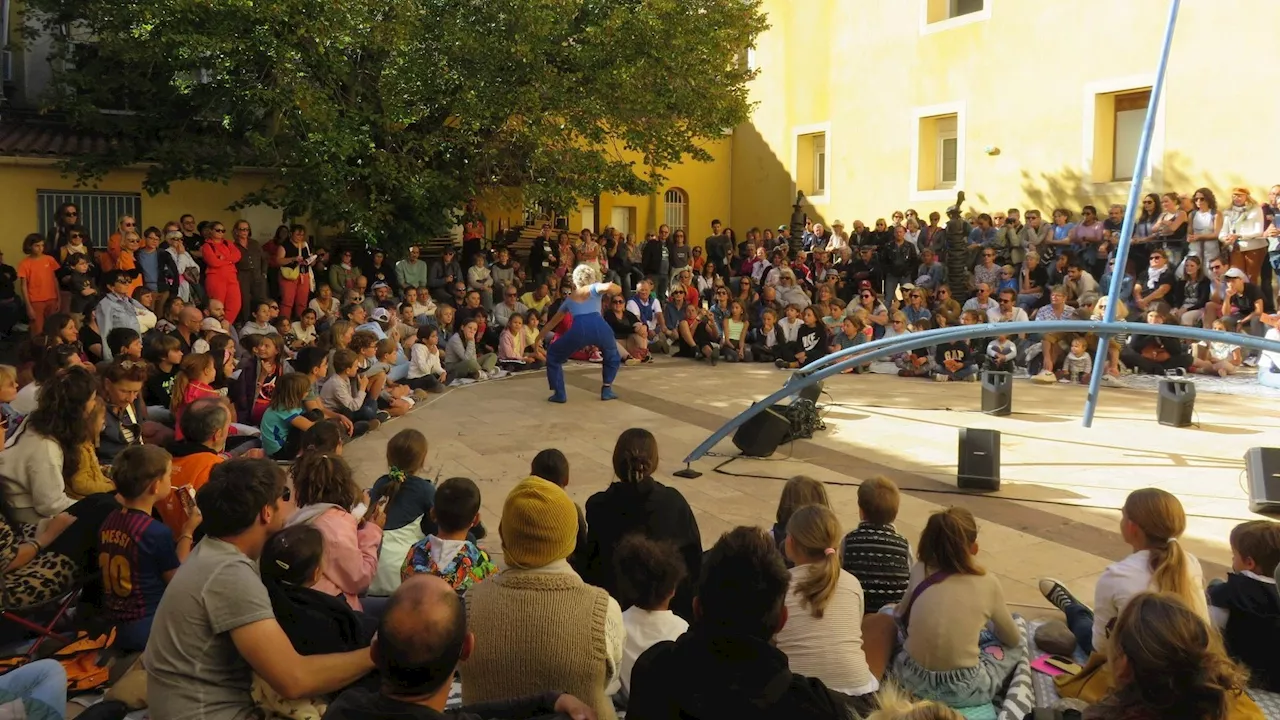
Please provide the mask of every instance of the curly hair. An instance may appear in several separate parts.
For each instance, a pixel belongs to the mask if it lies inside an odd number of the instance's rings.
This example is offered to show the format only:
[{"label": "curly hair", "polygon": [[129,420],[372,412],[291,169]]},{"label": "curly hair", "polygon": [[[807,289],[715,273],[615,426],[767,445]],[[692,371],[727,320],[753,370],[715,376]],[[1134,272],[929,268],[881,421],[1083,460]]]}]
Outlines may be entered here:
[{"label": "curly hair", "polygon": [[293,465],[292,473],[297,506],[302,507],[318,503],[329,503],[348,510],[356,504],[360,496],[360,491],[355,482],[352,469],[344,459],[334,454],[322,453],[305,453]]},{"label": "curly hair", "polygon": [[57,379],[41,386],[38,398],[38,407],[27,417],[26,428],[58,443],[63,452],[64,458],[62,472],[65,479],[72,477],[78,469],[79,447],[94,439],[94,424],[87,421],[93,409],[89,406],[91,402],[97,402],[98,385],[92,373],[83,367],[73,366],[63,371]]},{"label": "curly hair", "polygon": [[572,282],[575,288],[584,288],[601,281],[600,271],[589,265],[581,264],[574,269],[572,275]]}]

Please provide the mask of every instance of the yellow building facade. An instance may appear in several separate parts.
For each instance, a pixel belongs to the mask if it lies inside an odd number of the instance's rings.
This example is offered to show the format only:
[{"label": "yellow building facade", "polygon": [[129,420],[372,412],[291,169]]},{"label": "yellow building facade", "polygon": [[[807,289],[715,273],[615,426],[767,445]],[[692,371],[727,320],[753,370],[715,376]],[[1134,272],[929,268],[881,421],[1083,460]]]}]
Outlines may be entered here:
[{"label": "yellow building facade", "polygon": [[[1082,205],[1125,201],[1171,0],[764,0],[771,26],[748,55],[759,74],[750,87],[755,113],[734,133],[731,205],[735,229],[788,222],[796,188],[810,196],[806,208],[815,219],[873,222],[895,210],[916,209],[924,216],[953,203],[957,188],[967,191],[966,210],[1067,207],[1077,213]],[[1276,142],[1276,61],[1280,56],[1280,3],[1269,0],[1183,1],[1154,133],[1146,191],[1187,193],[1206,185],[1223,201],[1231,186],[1248,186],[1259,199],[1280,179],[1280,142]]]}]

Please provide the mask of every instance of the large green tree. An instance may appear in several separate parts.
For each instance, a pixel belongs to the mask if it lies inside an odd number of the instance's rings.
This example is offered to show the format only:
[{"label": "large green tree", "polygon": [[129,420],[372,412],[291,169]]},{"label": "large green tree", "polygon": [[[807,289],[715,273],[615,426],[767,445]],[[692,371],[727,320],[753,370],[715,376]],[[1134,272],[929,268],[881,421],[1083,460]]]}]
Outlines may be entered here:
[{"label": "large green tree", "polygon": [[[661,185],[663,169],[690,158],[707,161],[706,144],[748,117],[747,70],[737,57],[767,25],[756,0],[28,0],[29,26],[54,37],[54,94],[48,102],[79,128],[110,137],[109,151],[70,159],[67,168],[86,181],[125,164],[150,163],[144,189],[158,194],[180,179],[226,180],[237,166],[279,169],[279,181],[241,203],[267,203],[366,238],[397,243],[441,232],[453,223],[452,210],[488,187],[520,187],[526,200],[564,209],[601,192],[649,193]],[[640,163],[626,161],[623,149],[640,153]]]}]

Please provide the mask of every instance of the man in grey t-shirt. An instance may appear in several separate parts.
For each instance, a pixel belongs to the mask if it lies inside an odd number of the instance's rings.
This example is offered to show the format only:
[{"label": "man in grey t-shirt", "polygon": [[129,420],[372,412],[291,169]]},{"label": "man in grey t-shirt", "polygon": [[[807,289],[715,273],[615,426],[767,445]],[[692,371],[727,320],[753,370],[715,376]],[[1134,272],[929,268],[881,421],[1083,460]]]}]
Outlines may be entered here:
[{"label": "man in grey t-shirt", "polygon": [[178,570],[160,602],[143,659],[148,673],[148,703],[152,717],[167,720],[239,720],[256,716],[249,690],[253,673],[260,674],[278,693],[289,698],[308,697],[341,689],[374,668],[368,650],[331,655],[299,656],[277,622],[255,563],[270,536],[284,526],[283,504],[288,499],[283,471],[269,459],[247,459],[222,462],[211,471],[209,480],[197,493],[197,503],[204,518],[202,528],[208,533]]}]

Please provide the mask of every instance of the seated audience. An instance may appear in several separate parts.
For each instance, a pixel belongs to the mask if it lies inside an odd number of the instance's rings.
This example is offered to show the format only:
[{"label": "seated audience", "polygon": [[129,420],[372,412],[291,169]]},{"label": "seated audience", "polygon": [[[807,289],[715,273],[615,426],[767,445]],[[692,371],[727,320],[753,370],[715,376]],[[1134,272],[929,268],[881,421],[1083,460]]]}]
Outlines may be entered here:
[{"label": "seated audience", "polygon": [[305,402],[312,389],[311,379],[301,373],[291,372],[283,375],[278,381],[270,402],[260,421],[261,441],[264,452],[273,459],[287,461],[296,458],[300,449],[302,434],[315,423],[323,419],[323,415],[317,410],[306,410]]},{"label": "seated audience", "polygon": [[822,680],[828,687],[855,698],[855,702],[872,705],[896,638],[896,627],[892,617],[876,613],[864,616],[863,589],[857,578],[842,569],[840,558],[835,549],[841,539],[841,527],[833,511],[824,505],[808,505],[798,509],[788,522],[784,555],[794,563],[786,603],[788,622],[776,635],[776,647],[787,655],[791,671]]},{"label": "seated audience", "polygon": [[673,641],[657,642],[635,661],[631,676],[627,720],[679,720],[683,718],[733,718],[737,720],[847,720],[851,715],[848,696],[828,689],[821,680],[792,673],[786,655],[771,643],[789,620],[785,603],[790,577],[771,539],[755,527],[739,527],[721,536],[702,565],[695,608],[696,619],[690,630]]},{"label": "seated audience", "polygon": [[879,612],[883,607],[901,602],[910,581],[911,559],[910,543],[893,526],[899,509],[900,495],[898,488],[892,481],[880,475],[863,481],[858,489],[857,498],[860,524],[843,538],[840,549],[842,568],[856,577],[863,588],[865,609],[867,613]]},{"label": "seated audience", "polygon": [[[536,454],[531,463],[530,475],[553,483],[562,488],[566,488],[569,483],[569,461],[562,452],[556,449],[545,449]],[[586,518],[582,506],[574,502],[578,517],[577,526],[577,538],[574,552],[569,556],[569,564],[582,576],[587,570],[588,535]]]},{"label": "seated audience", "polygon": [[602,589],[586,584],[565,561],[574,548],[576,511],[563,489],[541,479],[531,478],[520,483],[507,495],[502,512],[501,540],[507,569],[471,588],[466,595],[467,617],[476,635],[475,648],[462,665],[464,703],[488,702],[531,694],[564,691],[582,698],[602,720],[612,720],[616,715],[606,690],[619,674],[625,635],[619,604]]},{"label": "seated audience", "polygon": [[1020,658],[1020,630],[1006,606],[1000,581],[977,564],[978,527],[970,511],[955,507],[931,515],[921,536],[918,555],[904,601],[894,610],[907,640],[893,663],[893,674],[904,689],[924,699],[935,700],[956,708],[972,708],[989,704],[1005,686]]},{"label": "seated audience", "polygon": [[465,706],[455,711],[445,710],[454,677],[460,664],[468,661],[483,644],[468,628],[469,617],[457,595],[439,578],[424,576],[407,580],[391,598],[381,619],[372,647],[372,655],[382,681],[379,691],[357,688],[346,690],[328,707],[323,720],[382,720],[386,718],[403,718],[407,720],[523,720],[557,714],[579,720],[592,717],[589,708],[573,696],[556,691],[516,698],[509,697]]},{"label": "seated audience", "polygon": [[75,476],[81,458],[80,449],[87,442],[93,441],[91,424],[83,421],[101,401],[97,394],[97,384],[92,374],[83,368],[73,366],[54,378],[40,394],[38,406],[28,417],[4,451],[0,453],[0,485],[14,521],[34,524],[63,512],[74,503],[65,490],[67,479]]},{"label": "seated audience", "polygon": [[233,718],[253,717],[257,712],[249,690],[255,672],[283,697],[291,699],[311,697],[343,688],[374,669],[368,650],[312,656],[298,655],[275,617],[270,597],[260,578],[256,563],[269,537],[283,527],[282,501],[288,502],[284,472],[270,460],[231,460],[215,468],[208,483],[196,494],[206,536],[174,576],[158,606],[143,661],[147,671],[147,698],[150,715],[156,718],[205,717]]},{"label": "seated audience", "polygon": [[[411,545],[402,558],[401,580],[419,574],[434,575],[443,579],[460,594],[465,594],[471,587],[497,572],[497,568],[485,551],[479,548],[468,536],[480,521],[481,494],[478,487],[469,478],[455,477],[444,481],[436,493],[434,506],[429,510],[430,518],[436,527],[426,538]],[[384,542],[383,553],[389,552]]]},{"label": "seated audience", "polygon": [[616,568],[621,602],[631,606],[622,614],[626,635],[619,686],[624,696],[630,691],[631,672],[638,657],[656,643],[676,640],[689,629],[689,623],[672,612],[669,607],[678,586],[687,574],[678,548],[668,542],[656,542],[637,533],[624,539],[615,553]]},{"label": "seated audience", "polygon": [[103,603],[104,618],[116,626],[115,648],[129,652],[142,651],[147,644],[156,610],[168,584],[192,550],[195,529],[201,524],[201,515],[194,505],[194,496],[187,495],[192,508],[177,540],[167,526],[153,518],[152,513],[159,499],[167,497],[173,488],[171,481],[172,468],[170,454],[157,446],[141,445],[128,447],[120,453],[113,467],[113,479],[123,506],[105,518],[99,530],[100,563],[104,590]]},{"label": "seated audience", "polygon": [[[309,525],[319,529],[326,541],[321,577],[314,588],[329,594],[341,594],[353,610],[363,610],[361,596],[368,591],[378,567],[378,555],[385,515],[384,504],[370,504],[367,492],[362,495],[355,482],[350,466],[341,457],[322,453],[303,453],[293,466],[292,479],[297,510],[287,520],[287,526]],[[358,503],[366,506],[363,514],[355,514]]]},{"label": "seated audience", "polygon": [[[657,441],[648,430],[633,428],[623,432],[616,442],[612,457],[612,465],[616,480],[605,490],[594,494],[586,503],[587,536],[586,581],[604,589],[616,598],[618,590],[614,553],[624,537],[639,532],[652,540],[672,542],[679,548],[687,569],[695,573],[700,567],[702,552],[701,536],[692,509],[680,492],[653,479],[659,460]],[[680,585],[672,610],[687,620],[692,616],[693,583],[687,579]]]},{"label": "seated audience", "polygon": [[428,453],[428,439],[418,430],[406,429],[400,431],[387,442],[385,454],[389,472],[376,480],[370,492],[370,504],[375,505],[385,498],[387,502],[385,509],[386,521],[384,527],[377,574],[370,588],[370,595],[389,596],[400,583],[402,565],[410,547],[436,531],[436,524],[431,515],[436,489],[434,483],[418,474],[424,472]]},{"label": "seated audience", "polygon": [[1228,655],[1248,669],[1250,674],[1250,685],[1272,692],[1280,692],[1280,660],[1274,651],[1280,638],[1280,598],[1277,594],[1274,575],[1280,562],[1280,523],[1267,520],[1257,520],[1239,524],[1231,531],[1232,571],[1225,581],[1211,581],[1208,590],[1208,608],[1213,625],[1221,631]]},{"label": "seated audience", "polygon": [[1179,596],[1168,593],[1143,592],[1134,596],[1115,621],[1108,653],[1108,664],[1117,669],[1117,686],[1111,695],[1085,711],[1085,720],[1163,720],[1169,718],[1200,718],[1218,720],[1233,718],[1261,718],[1264,714],[1245,692],[1247,674],[1223,653],[1220,641],[1199,612],[1189,607]]},{"label": "seated audience", "polygon": [[1209,616],[1204,591],[1203,574],[1198,560],[1184,549],[1178,540],[1186,529],[1186,518],[1182,505],[1174,495],[1158,488],[1144,488],[1129,493],[1122,510],[1121,535],[1134,552],[1124,559],[1107,567],[1097,581],[1093,606],[1087,608],[1061,583],[1051,578],[1040,580],[1039,587],[1046,598],[1063,612],[1080,648],[1085,652],[1106,652],[1109,629],[1131,598],[1148,590],[1176,594],[1208,621]]},{"label": "seated audience", "polygon": [[791,517],[798,509],[807,505],[821,505],[830,508],[830,502],[825,485],[811,477],[803,475],[798,475],[791,478],[784,484],[775,513],[775,523],[770,531],[771,536],[788,567],[792,566],[785,556],[786,529]]}]

